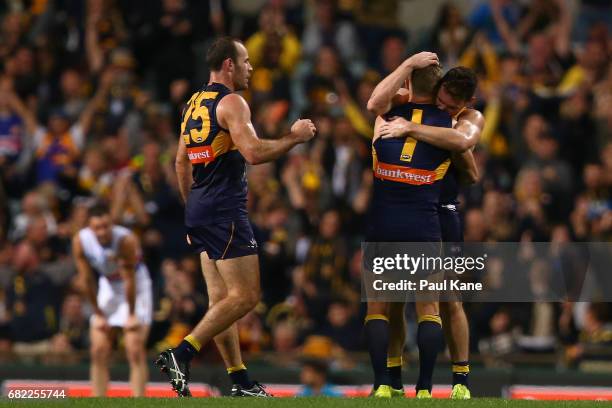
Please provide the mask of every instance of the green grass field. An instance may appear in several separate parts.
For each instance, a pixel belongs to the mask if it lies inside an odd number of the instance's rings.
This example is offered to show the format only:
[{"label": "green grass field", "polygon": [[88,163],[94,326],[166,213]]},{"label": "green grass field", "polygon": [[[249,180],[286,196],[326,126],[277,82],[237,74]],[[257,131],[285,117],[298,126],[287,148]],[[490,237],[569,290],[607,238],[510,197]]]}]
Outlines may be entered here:
[{"label": "green grass field", "polygon": [[191,407],[248,408],[324,408],[328,407],[339,408],[352,408],[437,407],[495,408],[499,407],[518,408],[583,408],[597,406],[612,407],[612,403],[606,402],[582,401],[542,401],[508,400],[493,398],[478,398],[467,401],[456,401],[444,399],[437,399],[425,401],[410,399],[401,399],[383,400],[368,398],[324,398],[318,397],[310,398],[243,399],[225,398],[164,399],[94,398],[69,398],[61,400],[14,400],[0,399],[0,406],[23,407],[56,407],[60,406],[105,408],[110,407],[143,408],[153,407],[157,408],[176,407],[184,408]]}]

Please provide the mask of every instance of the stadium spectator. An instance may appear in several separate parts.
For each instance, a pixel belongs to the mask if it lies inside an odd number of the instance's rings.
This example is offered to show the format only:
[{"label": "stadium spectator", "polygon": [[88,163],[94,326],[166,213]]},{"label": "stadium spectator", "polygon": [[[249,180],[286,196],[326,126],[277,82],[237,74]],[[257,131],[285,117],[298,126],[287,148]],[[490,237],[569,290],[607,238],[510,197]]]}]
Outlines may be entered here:
[{"label": "stadium spectator", "polygon": [[115,179],[114,175],[109,167],[109,161],[104,151],[98,146],[93,145],[87,148],[83,155],[84,156],[83,163],[79,171],[77,178],[76,195],[90,196],[99,199],[110,199],[111,193]]},{"label": "stadium spectator", "polygon": [[340,397],[341,393],[334,389],[332,385],[327,382],[328,371],[327,362],[314,359],[308,359],[303,362],[300,378],[303,387],[297,396],[304,397],[320,396],[327,397]]},{"label": "stadium spectator", "polygon": [[61,307],[59,316],[58,333],[54,335],[51,341],[51,346],[52,354],[45,359],[47,363],[78,363],[89,347],[89,324],[83,309],[83,302],[79,293],[70,293],[65,296],[64,301]]},{"label": "stadium spectator", "polygon": [[438,11],[437,21],[432,30],[432,37],[431,42],[433,49],[438,55],[440,61],[443,66],[452,66],[457,65],[457,62],[469,38],[470,30],[463,20],[460,9],[454,4],[450,2],[445,2]]},{"label": "stadium spectator", "polygon": [[359,57],[360,50],[358,36],[354,25],[347,21],[339,20],[337,16],[337,6],[334,1],[326,0],[316,0],[314,8],[314,14],[304,28],[304,32],[302,38],[302,50],[306,58],[313,59],[322,47],[330,47],[338,50],[339,55],[344,63],[350,63]]},{"label": "stadium spectator", "polygon": [[37,218],[41,218],[44,219],[46,226],[46,232],[51,235],[55,234],[57,230],[57,224],[55,218],[48,207],[44,195],[36,191],[30,191],[23,197],[19,214],[15,217],[12,231],[11,240],[16,241],[24,237],[31,222]]},{"label": "stadium spectator", "polygon": [[[301,46],[297,37],[285,23],[285,17],[281,10],[277,9],[272,4],[262,9],[259,15],[259,30],[248,39],[245,44],[249,53],[251,63],[254,68],[259,68],[263,67],[270,68],[278,67],[287,74],[291,74],[294,70],[300,58]],[[267,57],[272,53],[271,48],[275,48],[273,53],[276,60],[270,61]]]},{"label": "stadium spectator", "polygon": [[345,301],[334,301],[329,306],[327,316],[327,320],[324,324],[318,331],[318,333],[327,337],[332,340],[335,345],[339,346],[346,351],[357,351],[361,348],[361,343],[360,339],[352,335],[360,330],[361,323],[354,314],[354,309]]},{"label": "stadium spectator", "polygon": [[4,170],[5,176],[9,176],[13,167],[25,150],[25,145],[27,144],[26,135],[22,118],[23,112],[25,108],[15,93],[9,90],[3,89],[0,92],[0,167]]},{"label": "stadium spectator", "polygon": [[390,36],[385,39],[380,50],[380,60],[378,64],[377,71],[381,78],[383,78],[389,74],[402,63],[407,56],[406,54],[406,41],[402,36],[394,35],[395,36]]},{"label": "stadium spectator", "polygon": [[193,41],[194,32],[199,23],[195,18],[194,10],[187,1],[179,0],[165,0],[161,2],[162,6],[161,16],[148,40],[156,44],[151,63],[155,72],[156,84],[156,92],[159,98],[163,100],[168,99],[170,86],[173,81],[186,79],[188,80],[193,77],[196,59],[193,50],[190,45]]},{"label": "stadium spectator", "polygon": [[508,364],[504,362],[504,358],[516,350],[516,336],[513,325],[510,311],[506,309],[501,309],[494,313],[490,320],[489,327],[489,336],[478,341],[478,350],[483,356],[484,361],[487,366],[503,366]]},{"label": "stadium spectator", "polygon": [[609,312],[607,305],[600,303],[593,303],[588,305],[582,324],[582,327],[578,334],[577,342],[566,348],[565,352],[566,360],[569,365],[575,365],[586,360],[597,360],[601,358],[599,354],[602,346],[609,345],[612,343],[612,327],[610,323]]},{"label": "stadium spectator", "polygon": [[484,32],[490,40],[494,43],[496,47],[505,47],[512,52],[519,52],[520,43],[518,39],[512,31],[512,27],[516,27],[520,22],[521,8],[519,2],[512,0],[494,0],[490,2],[481,2],[473,11],[469,19],[469,24],[473,29]]},{"label": "stadium spectator", "polygon": [[19,355],[29,358],[46,354],[52,349],[51,338],[58,328],[58,321],[59,293],[52,281],[41,269],[43,262],[50,260],[53,254],[48,245],[47,227],[44,218],[40,217],[34,219],[29,223],[24,240],[16,247],[13,259],[13,267],[16,272],[7,291],[7,302],[11,317],[10,325],[14,351]]},{"label": "stadium spectator", "polygon": [[304,270],[306,282],[306,287],[310,286],[317,289],[305,292],[308,311],[312,312],[311,318],[315,319],[318,325],[323,324],[325,318],[324,311],[328,309],[331,298],[347,296],[347,275],[346,270],[348,259],[348,255],[345,241],[341,235],[340,214],[335,210],[329,210],[322,215],[319,230],[319,234],[313,241],[304,264]]}]

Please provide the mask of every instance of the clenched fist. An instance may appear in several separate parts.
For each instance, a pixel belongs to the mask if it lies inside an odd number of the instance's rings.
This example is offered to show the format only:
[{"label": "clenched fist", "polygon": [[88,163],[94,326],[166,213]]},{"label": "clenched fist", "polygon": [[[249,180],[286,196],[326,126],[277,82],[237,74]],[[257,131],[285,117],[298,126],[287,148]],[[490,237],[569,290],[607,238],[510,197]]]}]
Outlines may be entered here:
[{"label": "clenched fist", "polygon": [[314,137],[316,131],[316,127],[310,119],[299,119],[293,124],[291,128],[291,132],[296,138],[300,143],[306,142]]}]

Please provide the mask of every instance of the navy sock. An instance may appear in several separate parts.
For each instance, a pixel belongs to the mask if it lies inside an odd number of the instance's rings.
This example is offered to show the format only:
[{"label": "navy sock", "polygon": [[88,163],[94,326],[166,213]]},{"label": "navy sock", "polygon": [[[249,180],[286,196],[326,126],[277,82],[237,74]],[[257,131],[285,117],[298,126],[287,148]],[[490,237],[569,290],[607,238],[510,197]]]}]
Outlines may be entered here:
[{"label": "navy sock", "polygon": [[253,382],[249,378],[248,371],[244,365],[240,365],[242,366],[228,368],[227,371],[233,384],[242,386],[242,388],[249,389],[253,386]]},{"label": "navy sock", "polygon": [[438,352],[440,351],[443,338],[443,334],[439,316],[430,316],[426,316],[427,320],[423,320],[419,323],[417,333],[417,341],[419,352],[419,376],[416,388],[417,391],[426,389],[431,392],[432,386],[432,378]]},{"label": "navy sock", "polygon": [[365,330],[366,338],[372,366],[374,373],[374,389],[376,389],[381,385],[390,385],[389,375],[387,369],[387,355],[389,340],[389,327],[388,320],[383,315],[370,315],[366,317]]},{"label": "navy sock", "polygon": [[388,367],[387,369],[390,380],[390,384],[393,389],[402,389],[403,387],[402,374],[402,369],[401,365],[397,365],[399,366]]},{"label": "navy sock", "polygon": [[175,348],[173,350],[175,355],[177,359],[183,362],[190,362],[193,358],[198,352],[193,345],[186,340],[182,340],[180,344]]},{"label": "navy sock", "polygon": [[469,366],[468,361],[463,361],[459,362],[452,362],[453,382],[453,386],[457,384],[461,384],[467,387],[468,386]]}]

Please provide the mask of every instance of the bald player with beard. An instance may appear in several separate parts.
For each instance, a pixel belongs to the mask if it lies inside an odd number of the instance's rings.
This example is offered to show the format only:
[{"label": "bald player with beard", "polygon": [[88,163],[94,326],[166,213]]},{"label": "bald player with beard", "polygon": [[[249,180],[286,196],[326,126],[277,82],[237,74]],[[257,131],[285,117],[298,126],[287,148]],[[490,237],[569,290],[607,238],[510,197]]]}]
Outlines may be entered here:
[{"label": "bald player with beard", "polygon": [[209,83],[191,97],[183,113],[176,163],[180,191],[185,203],[185,219],[188,243],[200,257],[209,297],[209,309],[192,331],[177,347],[162,352],[156,361],[158,368],[167,374],[173,389],[180,397],[191,396],[188,385],[190,362],[207,341],[214,340],[219,350],[233,384],[231,395],[239,397],[265,397],[270,396],[259,383],[250,380],[241,356],[236,322],[256,306],[260,298],[258,248],[249,221],[246,207],[247,195],[246,163],[257,164],[275,160],[298,144],[306,142],[314,137],[316,129],[310,120],[299,120],[294,123],[289,134],[274,140],[259,139],[251,122],[251,113],[247,102],[236,92],[247,88],[252,69],[247,51],[242,43],[229,37],[220,37],[212,44],[207,53],[207,63],[211,72]]}]

